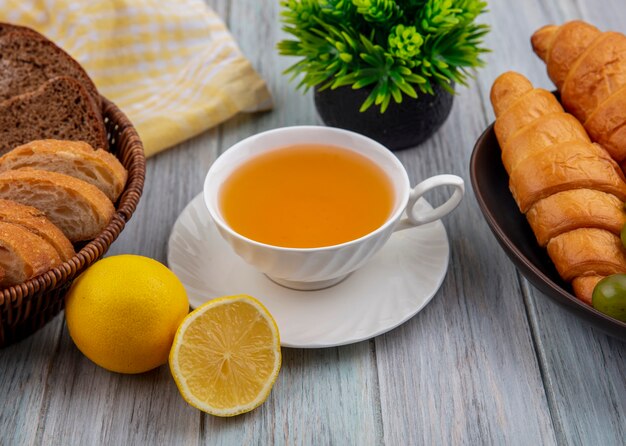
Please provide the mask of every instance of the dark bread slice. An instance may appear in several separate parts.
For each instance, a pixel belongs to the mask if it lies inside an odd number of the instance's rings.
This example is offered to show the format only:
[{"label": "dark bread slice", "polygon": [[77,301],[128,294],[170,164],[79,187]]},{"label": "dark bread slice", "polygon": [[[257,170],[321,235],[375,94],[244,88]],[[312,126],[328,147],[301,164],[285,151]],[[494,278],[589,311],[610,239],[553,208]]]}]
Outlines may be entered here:
[{"label": "dark bread slice", "polygon": [[0,32],[0,64],[2,71],[0,78],[0,101],[37,89],[42,84],[48,80],[60,76],[67,76],[76,79],[87,90],[97,107],[101,109],[101,99],[96,87],[88,75],[78,62],[62,49],[40,34],[27,28],[12,27]]},{"label": "dark bread slice", "polygon": [[0,103],[0,156],[14,148],[33,140],[48,139],[80,140],[86,142],[95,148],[107,149],[108,145],[105,128],[100,109],[96,107],[84,87],[71,77],[58,77],[45,82],[37,90],[14,97]]},{"label": "dark bread slice", "polygon": [[43,35],[36,31],[31,28],[25,26],[4,22],[0,22],[0,37],[8,33],[18,31],[25,32],[34,35],[44,37]]}]

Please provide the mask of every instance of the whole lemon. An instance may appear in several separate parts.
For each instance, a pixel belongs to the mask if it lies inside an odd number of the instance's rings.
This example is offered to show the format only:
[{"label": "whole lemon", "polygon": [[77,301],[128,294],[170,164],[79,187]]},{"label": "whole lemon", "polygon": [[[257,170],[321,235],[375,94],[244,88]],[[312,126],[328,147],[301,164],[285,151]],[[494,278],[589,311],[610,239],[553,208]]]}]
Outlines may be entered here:
[{"label": "whole lemon", "polygon": [[189,305],[185,290],[179,280],[167,267],[150,258],[134,255],[117,255],[98,261],[75,280],[66,297],[66,319],[70,335],[81,352],[96,364],[111,371],[123,373],[142,373],[164,364],[167,360],[176,330],[189,311]]}]

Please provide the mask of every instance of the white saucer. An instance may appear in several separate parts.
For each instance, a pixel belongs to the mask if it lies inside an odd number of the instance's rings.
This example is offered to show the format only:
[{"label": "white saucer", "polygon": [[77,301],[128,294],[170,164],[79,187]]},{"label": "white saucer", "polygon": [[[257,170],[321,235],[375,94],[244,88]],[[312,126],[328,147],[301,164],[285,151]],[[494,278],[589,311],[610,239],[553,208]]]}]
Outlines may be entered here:
[{"label": "white saucer", "polygon": [[[168,264],[185,286],[192,308],[214,298],[225,295],[248,294],[260,300],[273,315],[279,328],[282,347],[312,348],[338,346],[361,341],[389,331],[411,318],[429,302],[438,290],[446,274],[449,258],[449,246],[445,229],[440,221],[394,233],[387,243],[365,266],[351,274],[346,280],[332,287],[315,291],[297,291],[280,286],[246,263],[233,252],[217,231],[199,194],[185,208],[173,226],[168,245]],[[427,210],[431,206],[422,199],[417,204]]]}]

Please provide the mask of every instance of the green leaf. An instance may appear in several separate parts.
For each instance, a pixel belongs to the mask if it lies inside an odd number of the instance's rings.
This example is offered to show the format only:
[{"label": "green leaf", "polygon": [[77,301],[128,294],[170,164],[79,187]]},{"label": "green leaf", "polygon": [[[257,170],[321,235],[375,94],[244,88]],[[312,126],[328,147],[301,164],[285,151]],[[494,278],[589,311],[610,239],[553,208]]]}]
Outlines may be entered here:
[{"label": "green leaf", "polygon": [[356,76],[355,73],[350,73],[350,74],[343,76],[335,78],[333,83],[332,84],[331,89],[335,89],[342,86],[350,85],[354,84]]},{"label": "green leaf", "polygon": [[376,88],[377,93],[376,94],[375,103],[376,105],[380,105],[387,96],[389,95],[387,83],[379,83],[377,87]]},{"label": "green leaf", "polygon": [[361,53],[360,55],[361,59],[368,63],[369,65],[373,66],[377,66],[381,65],[381,61],[375,57],[369,54]]},{"label": "green leaf", "polygon": [[381,110],[380,108],[381,113],[384,113],[387,109],[391,100],[391,97],[388,93],[384,98],[381,104]]},{"label": "green leaf", "polygon": [[364,77],[353,83],[352,88],[355,89],[359,89],[372,84],[378,81],[378,78],[374,76],[370,76],[372,77]]},{"label": "green leaf", "polygon": [[349,63],[352,62],[353,58],[352,55],[351,55],[347,53],[341,53],[339,56],[343,62]]},{"label": "green leaf", "polygon": [[373,90],[368,96],[361,106],[359,112],[363,112],[370,108],[374,103],[375,98],[375,94]]},{"label": "green leaf", "polygon": [[390,85],[390,91],[392,96],[396,103],[401,103],[402,101],[402,93],[400,89],[398,87],[396,83]]},{"label": "green leaf", "polygon": [[417,93],[413,87],[408,83],[404,82],[405,83],[396,83],[397,87],[408,96],[412,98],[417,98]]},{"label": "green leaf", "polygon": [[404,77],[407,82],[409,82],[419,84],[426,84],[428,83],[427,79],[423,77],[416,74],[412,74]]}]

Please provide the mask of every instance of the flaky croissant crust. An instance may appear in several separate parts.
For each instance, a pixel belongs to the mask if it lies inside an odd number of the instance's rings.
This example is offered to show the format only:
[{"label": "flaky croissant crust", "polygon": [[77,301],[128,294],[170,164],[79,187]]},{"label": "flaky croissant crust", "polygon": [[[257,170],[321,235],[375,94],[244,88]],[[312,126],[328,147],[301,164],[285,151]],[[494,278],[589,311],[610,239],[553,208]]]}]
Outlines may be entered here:
[{"label": "flaky croissant crust", "polygon": [[560,26],[548,25],[535,32],[530,40],[537,55],[546,63],[548,74],[560,92],[564,108],[582,122],[592,140],[601,144],[618,163],[623,163],[626,159],[626,36],[616,32],[602,32],[590,24],[578,20],[565,23]]},{"label": "flaky croissant crust", "polygon": [[509,175],[509,187],[521,211],[526,215],[540,245],[545,246],[561,277],[572,284],[575,294],[590,305],[593,288],[602,277],[619,272],[626,272],[626,256],[618,235],[626,220],[623,203],[626,198],[626,181],[618,164],[602,147],[591,142],[579,121],[565,112],[554,96],[545,90],[535,89],[525,76],[509,71],[497,78],[492,86],[491,99],[496,115],[495,131],[502,150],[503,163]]}]

